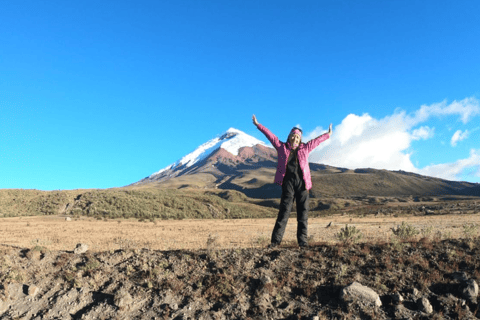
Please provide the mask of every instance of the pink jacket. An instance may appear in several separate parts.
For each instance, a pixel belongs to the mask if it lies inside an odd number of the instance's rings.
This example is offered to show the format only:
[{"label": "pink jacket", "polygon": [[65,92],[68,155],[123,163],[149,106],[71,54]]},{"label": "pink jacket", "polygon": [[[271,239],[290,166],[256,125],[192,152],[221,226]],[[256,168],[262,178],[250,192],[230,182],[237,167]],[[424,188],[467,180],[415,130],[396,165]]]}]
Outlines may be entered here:
[{"label": "pink jacket", "polygon": [[[278,164],[274,182],[280,185],[282,185],[285,174],[286,174],[287,162],[291,151],[289,142],[283,143],[272,133],[268,129],[259,123],[257,128],[265,135],[277,151],[278,155]],[[311,175],[308,160],[309,153],[315,149],[319,144],[329,138],[329,134],[326,133],[314,139],[313,139],[306,143],[301,143],[298,148],[298,156],[299,164],[303,174],[306,190],[310,190],[312,188]]]}]

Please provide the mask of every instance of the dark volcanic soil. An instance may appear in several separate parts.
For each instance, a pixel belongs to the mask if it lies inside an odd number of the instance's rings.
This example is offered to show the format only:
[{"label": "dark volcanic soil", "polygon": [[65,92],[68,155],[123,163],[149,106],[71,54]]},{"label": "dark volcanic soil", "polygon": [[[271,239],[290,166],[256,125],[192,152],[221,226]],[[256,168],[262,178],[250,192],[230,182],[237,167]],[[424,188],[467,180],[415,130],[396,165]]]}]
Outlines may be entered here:
[{"label": "dark volcanic soil", "polygon": [[[467,296],[464,291],[468,280],[480,280],[480,239],[431,241],[424,239],[419,241],[372,244],[332,245],[316,244],[307,249],[295,247],[283,247],[271,249],[247,249],[215,250],[213,242],[209,250],[183,251],[120,250],[109,252],[75,254],[71,252],[47,252],[38,247],[33,250],[2,247],[0,253],[0,319],[474,319],[480,315],[475,297]],[[365,301],[345,301],[340,298],[341,289],[355,281],[370,288],[380,295],[382,306],[377,308]],[[429,314],[418,302],[426,297],[434,309]],[[404,302],[398,302],[398,293],[402,296]]]}]

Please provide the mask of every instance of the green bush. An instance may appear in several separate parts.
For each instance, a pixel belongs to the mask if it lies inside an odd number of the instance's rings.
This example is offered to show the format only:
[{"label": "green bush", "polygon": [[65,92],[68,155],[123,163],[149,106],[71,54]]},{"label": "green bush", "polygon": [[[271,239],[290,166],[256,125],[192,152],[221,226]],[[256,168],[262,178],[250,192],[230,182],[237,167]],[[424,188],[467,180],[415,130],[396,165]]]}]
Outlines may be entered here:
[{"label": "green bush", "polygon": [[347,223],[345,227],[346,228],[341,228],[340,232],[335,235],[338,240],[343,242],[347,244],[355,243],[362,238],[362,233],[355,226],[351,226],[349,227]]},{"label": "green bush", "polygon": [[477,233],[478,225],[474,223],[468,224],[468,223],[463,225],[463,232],[465,236],[466,239],[470,239],[474,238]]},{"label": "green bush", "polygon": [[403,221],[401,225],[397,226],[397,228],[392,228],[392,233],[393,231],[394,235],[403,240],[407,240],[415,237],[415,236],[419,234],[419,232],[415,227],[408,224]]}]

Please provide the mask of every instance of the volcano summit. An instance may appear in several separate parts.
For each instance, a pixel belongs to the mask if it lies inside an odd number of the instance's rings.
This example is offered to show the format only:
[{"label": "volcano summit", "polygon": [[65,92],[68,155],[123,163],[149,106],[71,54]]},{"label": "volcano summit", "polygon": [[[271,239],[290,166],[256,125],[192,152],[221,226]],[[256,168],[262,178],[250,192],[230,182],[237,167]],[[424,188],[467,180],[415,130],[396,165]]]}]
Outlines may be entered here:
[{"label": "volcano summit", "polygon": [[[152,174],[136,183],[137,185],[152,182],[164,182],[171,179],[187,175],[202,174],[210,174],[218,178],[227,174],[226,167],[232,167],[247,163],[257,163],[260,161],[276,161],[276,151],[272,147],[268,147],[265,143],[235,128],[230,128],[226,132],[215,138],[201,145],[192,152],[183,157],[172,164]],[[221,171],[218,167],[222,167]]]}]

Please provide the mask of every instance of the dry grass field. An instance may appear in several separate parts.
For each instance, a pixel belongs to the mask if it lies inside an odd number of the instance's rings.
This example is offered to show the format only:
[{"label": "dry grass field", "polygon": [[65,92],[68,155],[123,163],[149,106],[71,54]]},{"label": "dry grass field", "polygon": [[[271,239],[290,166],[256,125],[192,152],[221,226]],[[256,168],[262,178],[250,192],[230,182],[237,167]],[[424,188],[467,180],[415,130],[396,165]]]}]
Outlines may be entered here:
[{"label": "dry grass field", "polygon": [[[161,220],[140,222],[134,219],[100,220],[84,217],[67,221],[60,216],[0,218],[0,244],[29,248],[39,245],[51,250],[73,250],[78,243],[86,243],[93,252],[121,249],[133,249],[146,248],[155,250],[204,249],[210,246],[217,248],[248,248],[268,246],[275,219],[239,219]],[[337,243],[335,236],[346,224],[355,227],[363,233],[360,242],[390,241],[393,236],[392,228],[396,227],[404,221],[419,230],[418,238],[425,236],[454,239],[464,237],[464,225],[469,224],[480,225],[480,214],[452,214],[446,215],[404,216],[396,217],[388,215],[348,216],[337,215],[326,217],[309,219],[309,232],[310,242]],[[296,244],[296,221],[293,217],[288,224],[284,239],[285,244]],[[331,226],[326,228],[331,221]]]},{"label": "dry grass field", "polygon": [[[298,249],[296,242],[296,220],[292,217],[287,227],[284,243],[279,248],[267,248],[275,219],[184,219],[180,220],[120,219],[79,216],[67,221],[64,214],[0,218],[0,319],[237,319],[370,319],[480,319],[478,293],[468,289],[480,282],[480,217],[477,202],[472,200],[435,203],[406,202],[359,206],[321,217],[310,217],[309,222],[310,248]],[[379,295],[374,307],[368,300],[353,301],[340,294],[356,281]],[[79,242],[90,246],[85,254],[72,251]],[[361,233],[360,243],[355,243],[357,232]]]}]

